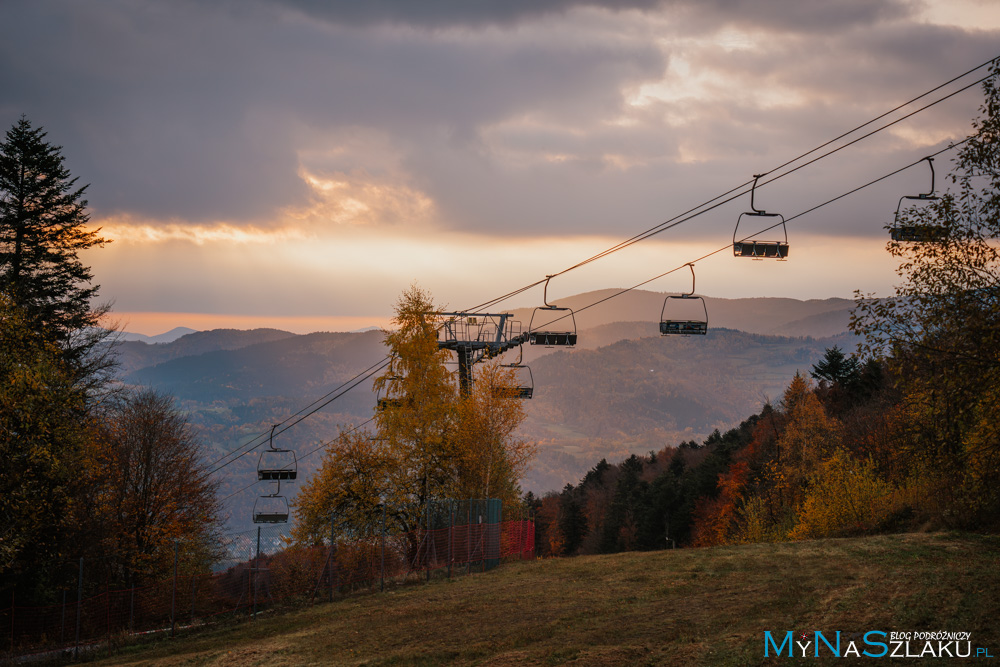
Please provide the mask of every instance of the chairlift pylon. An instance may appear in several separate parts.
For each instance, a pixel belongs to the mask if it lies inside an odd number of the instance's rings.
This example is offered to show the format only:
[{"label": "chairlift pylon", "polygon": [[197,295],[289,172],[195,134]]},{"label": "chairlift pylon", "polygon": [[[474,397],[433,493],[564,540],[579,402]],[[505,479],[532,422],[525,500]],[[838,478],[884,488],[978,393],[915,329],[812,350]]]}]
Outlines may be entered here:
[{"label": "chairlift pylon", "polygon": [[[749,257],[756,260],[771,258],[784,262],[788,255],[789,247],[784,217],[778,213],[769,213],[761,209],[757,209],[754,204],[755,189],[758,179],[766,174],[755,174],[751,194],[751,211],[740,214],[733,236],[733,249],[735,257]],[[766,217],[775,218],[780,218],[780,222],[784,235],[784,241],[764,241],[746,238],[737,241],[737,233],[740,222],[744,216],[762,218]]]},{"label": "chairlift pylon", "polygon": [[[547,289],[549,282],[554,275],[547,275],[545,283],[543,297],[544,306],[536,307],[529,322],[528,333],[528,344],[550,347],[558,346],[571,347],[575,346],[577,342],[577,332],[574,311],[568,307],[560,307],[550,304],[547,300]],[[537,316],[541,313],[554,312],[558,311],[566,312],[567,315],[539,324],[539,330],[535,330],[534,323]],[[569,320],[568,325],[557,330],[550,330],[549,325],[565,320],[568,316]]]},{"label": "chairlift pylon", "polygon": [[915,195],[904,195],[899,201],[894,218],[893,226],[890,230],[890,236],[893,241],[902,242],[931,242],[940,240],[944,234],[943,228],[938,225],[928,224],[901,224],[899,219],[903,200],[913,200],[921,202],[935,201],[939,199],[935,194],[935,173],[932,156],[928,156],[922,159],[927,161],[931,172],[931,187],[929,192]]},{"label": "chairlift pylon", "polygon": [[259,457],[257,469],[258,480],[265,481],[295,480],[297,476],[297,458],[293,450],[274,447],[273,441],[274,432],[279,424],[273,424],[271,430],[268,449],[262,451]]},{"label": "chairlift pylon", "polygon": [[271,524],[280,523],[287,523],[289,516],[289,509],[287,501],[284,497],[280,495],[280,481],[276,481],[277,487],[273,493],[267,495],[259,496],[255,502],[253,510],[253,522],[258,524],[267,523]]},{"label": "chairlift pylon", "polygon": [[[688,263],[692,276],[692,288],[690,293],[683,293],[679,295],[668,295],[664,301],[659,326],[661,335],[706,335],[708,328],[708,318],[707,307],[703,297],[695,296],[695,282],[694,263]],[[672,304],[672,300],[680,300],[680,303],[700,301],[704,315],[703,318],[680,317],[682,311],[677,313],[675,308],[668,309],[668,305]],[[690,308],[684,308],[685,311],[690,311]],[[677,302],[672,305],[680,305]]]}]

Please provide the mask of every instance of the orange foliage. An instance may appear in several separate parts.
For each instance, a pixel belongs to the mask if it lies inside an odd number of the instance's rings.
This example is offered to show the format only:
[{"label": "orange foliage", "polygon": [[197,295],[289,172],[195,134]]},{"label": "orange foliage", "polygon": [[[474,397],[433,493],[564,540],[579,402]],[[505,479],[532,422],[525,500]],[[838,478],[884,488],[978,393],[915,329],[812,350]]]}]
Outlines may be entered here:
[{"label": "orange foliage", "polygon": [[719,475],[718,488],[719,492],[717,497],[713,499],[703,497],[698,500],[694,514],[694,524],[692,530],[692,541],[694,546],[710,546],[728,543],[737,517],[737,509],[742,498],[742,493],[749,476],[749,464],[744,460],[733,462],[726,472]]}]

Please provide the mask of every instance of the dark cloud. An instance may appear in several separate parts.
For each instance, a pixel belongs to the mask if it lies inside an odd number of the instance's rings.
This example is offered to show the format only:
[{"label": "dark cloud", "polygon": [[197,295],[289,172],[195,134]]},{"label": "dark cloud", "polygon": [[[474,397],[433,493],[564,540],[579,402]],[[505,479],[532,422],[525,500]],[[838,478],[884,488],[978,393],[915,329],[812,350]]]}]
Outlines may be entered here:
[{"label": "dark cloud", "polygon": [[478,27],[489,25],[508,25],[545,16],[564,13],[574,8],[587,7],[598,7],[620,11],[633,9],[648,10],[663,4],[662,0],[409,0],[267,0],[277,6],[287,7],[304,13],[310,16],[348,25],[400,24],[423,28]]},{"label": "dark cloud", "polygon": [[689,29],[699,27],[703,30],[715,30],[721,25],[732,25],[761,28],[773,31],[819,34],[832,34],[854,26],[870,25],[903,18],[913,13],[915,3],[909,0],[713,0],[675,0],[674,4],[688,9],[690,13],[686,25]]},{"label": "dark cloud", "polygon": [[90,200],[99,214],[128,213],[198,221],[229,218],[262,219],[302,195],[304,187],[296,174],[297,161],[285,138],[280,113],[269,119],[269,108],[260,103],[266,83],[257,79],[257,57],[242,41],[254,37],[252,31],[240,36],[223,16],[184,4],[168,7],[151,3],[109,2],[96,7],[70,2],[6,3],[3,17],[10,30],[0,44],[1,122],[25,112],[35,124],[45,126],[53,142],[62,144],[68,163],[81,180],[91,182]]},{"label": "dark cloud", "polygon": [[461,27],[478,28],[489,25],[509,25],[553,15],[564,14],[572,9],[595,8],[616,12],[631,10],[649,11],[667,8],[689,11],[687,27],[699,26],[701,30],[713,30],[724,24],[735,24],[779,30],[817,32],[836,30],[853,25],[868,24],[909,15],[914,4],[908,0],[710,0],[502,0],[368,0],[361,2],[353,0],[263,0],[279,7],[289,8],[309,16],[340,24],[368,26],[382,24],[404,25],[426,29]]},{"label": "dark cloud", "polygon": [[396,139],[400,148],[443,130],[453,141],[474,143],[477,127],[527,112],[572,118],[607,113],[622,104],[622,86],[660,75],[666,65],[660,49],[621,36],[589,45],[572,36],[486,36],[442,41],[411,34],[385,34],[280,20],[267,12],[209,8],[196,3],[110,2],[98,6],[55,1],[5,4],[4,18],[17,27],[0,45],[1,123],[11,123],[22,112],[48,129],[53,140],[63,144],[73,171],[92,184],[91,202],[102,215],[117,212],[190,220],[267,220],[283,207],[304,203],[307,194],[298,174],[299,152],[312,148],[307,135],[350,126],[373,127]]},{"label": "dark cloud", "polygon": [[[283,208],[307,203],[309,194],[298,173],[301,164],[320,173],[363,171],[426,192],[452,227],[495,233],[614,233],[650,222],[717,193],[862,121],[992,55],[997,34],[921,25],[905,19],[910,4],[889,0],[698,0],[451,2],[319,2],[272,0],[221,3],[114,0],[87,5],[71,0],[8,0],[0,6],[0,23],[8,27],[0,51],[0,124],[7,126],[24,112],[63,146],[72,171],[91,184],[90,199],[99,214],[123,213],[177,221],[268,221]],[[683,74],[673,73],[661,98],[638,110],[625,101],[645,84],[660,82],[681,49],[692,74],[719,81],[703,95],[683,90]],[[726,25],[755,33],[753,48],[729,48],[712,40]],[[962,107],[941,108],[933,123],[965,131],[971,114]],[[334,152],[354,131],[379,140],[378,151],[362,143]],[[620,9],[642,10],[645,14],[612,13]]]}]

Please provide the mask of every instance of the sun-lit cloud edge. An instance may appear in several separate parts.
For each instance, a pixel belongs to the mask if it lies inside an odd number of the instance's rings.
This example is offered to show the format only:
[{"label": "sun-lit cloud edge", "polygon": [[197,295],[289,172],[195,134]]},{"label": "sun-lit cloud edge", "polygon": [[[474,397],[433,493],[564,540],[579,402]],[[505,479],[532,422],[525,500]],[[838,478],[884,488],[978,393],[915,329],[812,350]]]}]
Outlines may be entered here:
[{"label": "sun-lit cloud edge", "polygon": [[127,244],[161,244],[171,242],[183,242],[201,246],[219,243],[247,245],[265,245],[306,238],[304,232],[293,227],[265,228],[228,222],[220,222],[212,224],[191,224],[173,221],[164,222],[144,220],[126,216],[113,216],[94,219],[94,226],[99,229],[102,236],[112,241]]}]

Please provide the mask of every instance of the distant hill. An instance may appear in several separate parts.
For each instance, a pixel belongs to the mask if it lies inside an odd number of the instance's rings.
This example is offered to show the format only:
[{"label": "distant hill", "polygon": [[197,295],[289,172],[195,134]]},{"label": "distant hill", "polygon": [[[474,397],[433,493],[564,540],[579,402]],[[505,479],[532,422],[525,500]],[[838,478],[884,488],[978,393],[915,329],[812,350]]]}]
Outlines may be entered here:
[{"label": "distant hill", "polygon": [[[741,330],[750,333],[822,337],[839,334],[847,330],[847,314],[853,306],[853,300],[838,298],[805,301],[787,298],[769,298],[728,299],[704,297],[708,313],[710,326]],[[575,315],[578,330],[589,329],[612,323],[645,321],[658,323],[667,293],[633,290],[604,302],[600,306],[579,311],[584,307],[613,295],[620,291],[610,289],[590,292],[556,300],[557,305],[571,308],[578,311]],[[531,319],[534,309],[522,308],[511,311],[526,329]]]},{"label": "distant hill", "polygon": [[[181,399],[204,402],[248,400],[268,396],[305,397],[320,395],[376,362],[385,355],[381,332],[291,334],[274,330],[260,329],[246,332],[216,331],[211,339],[207,336],[190,342],[188,347],[192,352],[182,356],[173,350],[174,357],[158,364],[137,369],[125,376],[127,383],[160,387]],[[366,407],[374,402],[366,396],[362,402]],[[173,345],[188,341],[186,336]]]},{"label": "distant hill", "polygon": [[851,308],[846,308],[841,310],[836,310],[814,314],[798,320],[785,323],[766,333],[789,336],[835,336],[847,330],[851,314]]},{"label": "distant hill", "polygon": [[[525,346],[523,357],[534,375],[534,399],[525,402],[527,418],[520,432],[526,439],[539,442],[538,455],[523,487],[540,493],[576,481],[603,456],[612,460],[707,436],[714,428],[724,429],[759,409],[764,400],[778,400],[796,371],[807,372],[832,344],[851,351],[855,342],[845,331],[849,300],[797,301],[793,299],[706,299],[711,327],[706,337],[660,337],[658,325],[664,294],[637,291],[611,301],[611,313],[599,307],[578,314],[579,346],[573,350]],[[172,393],[198,432],[208,460],[217,460],[329,392],[385,356],[381,331],[298,335],[274,329],[239,330],[221,329],[188,334],[170,343],[123,342],[118,348],[122,379],[129,383],[154,387]],[[376,400],[368,380],[280,437],[283,445],[300,452],[300,480],[305,480],[321,462],[321,455],[304,456],[336,436],[342,426],[362,423],[372,416]],[[226,467],[222,475],[222,497],[238,492],[254,477],[255,457],[247,456]],[[251,490],[228,501],[233,513],[230,527],[245,526],[255,496]],[[570,304],[590,304],[606,293],[596,292],[558,301]],[[532,311],[518,311],[526,327]],[[293,496],[298,485],[283,490]]]},{"label": "distant hill", "polygon": [[154,344],[169,343],[174,341],[183,336],[193,333],[197,333],[197,330],[192,329],[185,327],[176,327],[173,329],[164,333],[152,336],[148,336],[143,334],[128,332],[121,333],[121,341],[133,341]]},{"label": "distant hill", "polygon": [[159,344],[150,344],[138,341],[124,341],[115,348],[122,375],[126,376],[139,369],[148,367],[173,359],[220,350],[229,350],[238,349],[258,343],[284,339],[297,336],[293,333],[272,329],[237,330],[231,329],[218,329],[207,331],[189,333],[173,341]]},{"label": "distant hill", "polygon": [[639,339],[622,339],[598,348],[555,352],[536,359],[530,365],[535,382],[534,398],[527,404],[527,419],[521,431],[531,439],[543,442],[534,467],[525,480],[525,486],[535,491],[561,488],[566,482],[575,482],[602,457],[622,458],[630,453],[643,453],[692,439],[699,441],[716,429],[724,430],[760,409],[765,401],[777,401],[796,372],[807,374],[830,346],[851,350],[856,340],[848,334],[820,339],[770,336],[716,328],[703,337],[661,337],[651,323],[618,323],[587,331],[605,339],[624,332],[655,332]]}]

